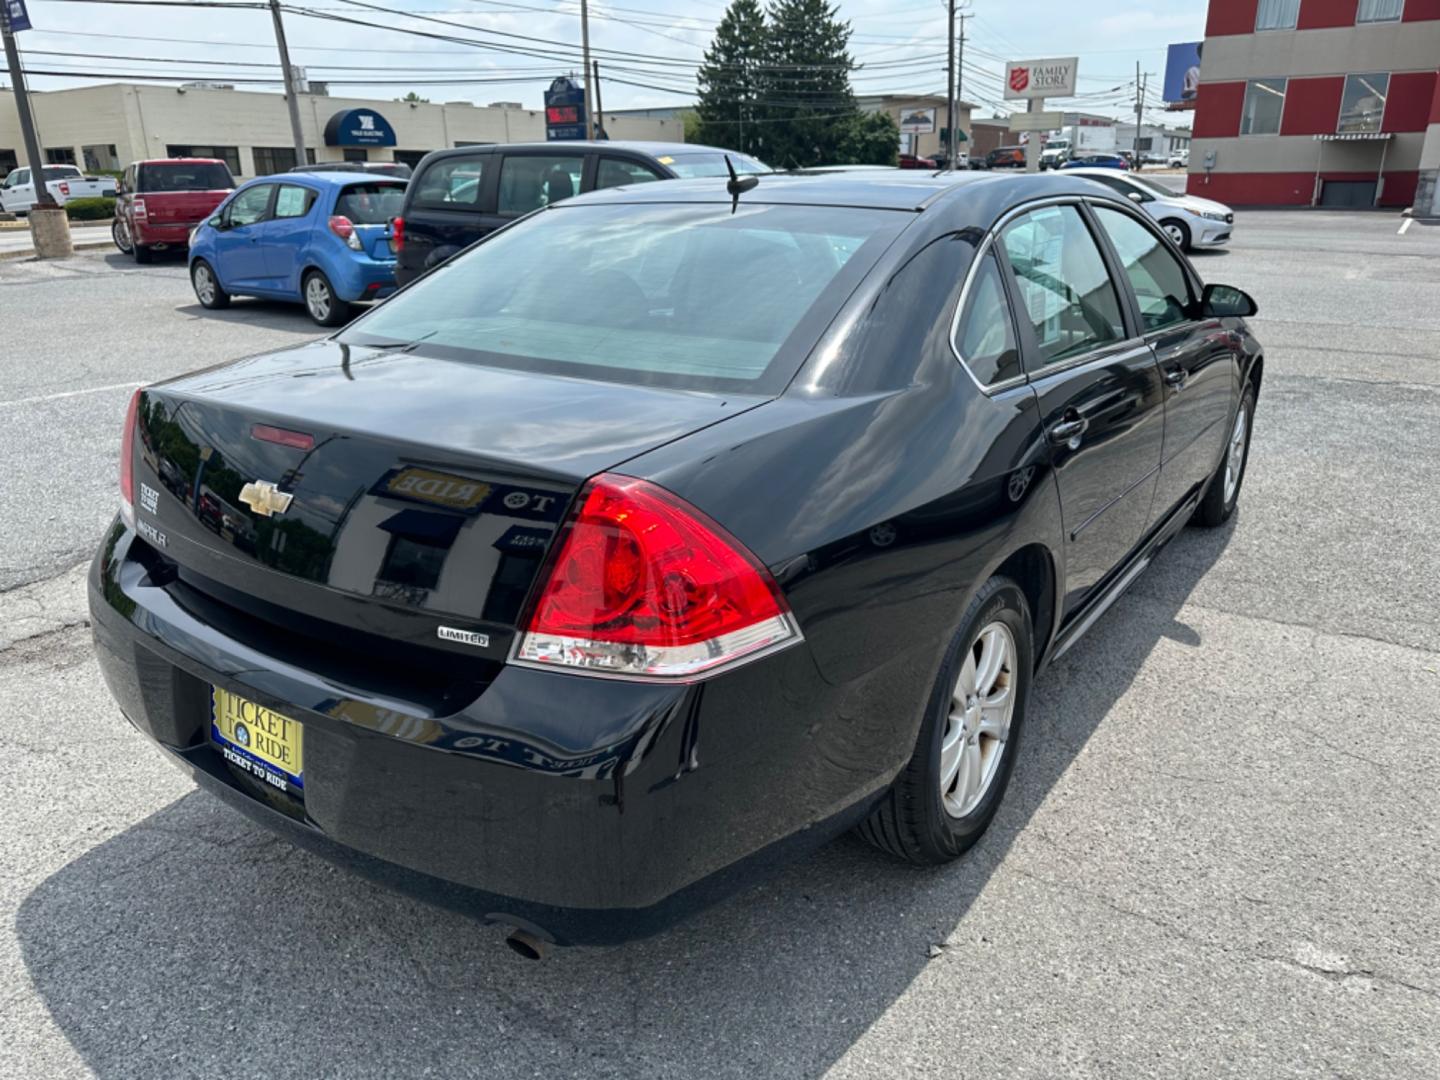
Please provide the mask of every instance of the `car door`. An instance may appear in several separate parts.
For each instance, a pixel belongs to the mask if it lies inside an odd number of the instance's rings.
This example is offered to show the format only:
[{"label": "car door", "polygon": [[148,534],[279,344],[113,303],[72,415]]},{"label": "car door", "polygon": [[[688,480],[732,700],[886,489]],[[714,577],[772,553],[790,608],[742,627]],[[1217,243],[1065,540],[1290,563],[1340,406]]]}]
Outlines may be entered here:
[{"label": "car door", "polygon": [[1092,209],[1129,282],[1145,341],[1154,351],[1164,384],[1165,426],[1161,469],[1156,496],[1156,515],[1166,513],[1208,482],[1219,461],[1241,385],[1240,342],[1218,318],[1199,318],[1199,288],[1192,272],[1152,223],[1121,208],[1096,204]]},{"label": "car door", "polygon": [[1001,228],[998,247],[1008,267],[1018,306],[1025,367],[1038,402],[1043,432],[1059,491],[1065,534],[1063,616],[1072,616],[1142,540],[1150,519],[1152,497],[1160,464],[1164,425],[1163,394],[1155,355],[1135,330],[1126,299],[1081,202],[1050,203],[1023,212]]},{"label": "car door", "polygon": [[267,288],[296,297],[300,295],[299,275],[304,266],[305,250],[320,219],[317,211],[318,193],[314,188],[298,183],[279,183],[269,218],[256,226],[263,255]]},{"label": "car door", "polygon": [[449,155],[430,162],[413,181],[404,213],[404,244],[397,253],[399,278],[404,284],[492,231],[502,223],[495,213],[495,194],[498,157],[489,151]]},{"label": "car door", "polygon": [[496,208],[497,226],[545,206],[552,205],[584,191],[586,153],[549,150],[541,152],[504,153],[500,165]]},{"label": "car door", "polygon": [[267,275],[262,237],[259,227],[268,219],[271,204],[277,185],[272,182],[247,187],[237,193],[223,211],[221,228],[217,230],[213,243],[215,262],[214,268],[223,286],[229,291],[264,289]]},{"label": "car door", "polygon": [[27,210],[33,199],[29,186],[29,168],[21,168],[13,169],[4,181],[3,190],[0,190],[0,208],[9,211],[17,210],[22,211]]}]

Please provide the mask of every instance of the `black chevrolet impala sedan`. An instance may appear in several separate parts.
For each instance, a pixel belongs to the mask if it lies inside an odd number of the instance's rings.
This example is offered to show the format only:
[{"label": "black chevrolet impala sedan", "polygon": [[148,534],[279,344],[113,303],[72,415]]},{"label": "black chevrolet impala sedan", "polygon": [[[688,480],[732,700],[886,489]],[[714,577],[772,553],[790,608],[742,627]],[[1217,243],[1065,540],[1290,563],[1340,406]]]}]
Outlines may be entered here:
[{"label": "black chevrolet impala sedan", "polygon": [[1244,292],[1207,284],[1144,214],[1100,185],[1064,176],[867,174],[639,185],[567,200],[502,229],[328,339],[188,375],[137,391],[124,424],[119,513],[89,577],[94,634],[104,674],[125,716],[204,786],[260,822],[381,882],[511,927],[517,950],[640,936],[851,827],[893,855],[927,865],[960,856],[991,822],[1014,767],[1033,678],[1086,631],[1188,521],[1214,526],[1232,514],[1241,486],[1263,365]]}]

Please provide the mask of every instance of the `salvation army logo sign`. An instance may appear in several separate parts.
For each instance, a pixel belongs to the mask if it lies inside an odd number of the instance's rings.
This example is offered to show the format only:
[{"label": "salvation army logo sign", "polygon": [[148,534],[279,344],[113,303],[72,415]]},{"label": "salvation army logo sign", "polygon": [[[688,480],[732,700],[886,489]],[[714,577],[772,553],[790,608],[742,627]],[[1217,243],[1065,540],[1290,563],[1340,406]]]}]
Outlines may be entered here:
[{"label": "salvation army logo sign", "polygon": [[1035,60],[1009,61],[1006,66],[1004,94],[1005,98],[1036,99],[1073,96],[1076,88],[1077,57]]},{"label": "salvation army logo sign", "polygon": [[1018,93],[1023,91],[1029,86],[1029,69],[1025,67],[1014,67],[1009,74],[1009,83],[1010,89]]}]

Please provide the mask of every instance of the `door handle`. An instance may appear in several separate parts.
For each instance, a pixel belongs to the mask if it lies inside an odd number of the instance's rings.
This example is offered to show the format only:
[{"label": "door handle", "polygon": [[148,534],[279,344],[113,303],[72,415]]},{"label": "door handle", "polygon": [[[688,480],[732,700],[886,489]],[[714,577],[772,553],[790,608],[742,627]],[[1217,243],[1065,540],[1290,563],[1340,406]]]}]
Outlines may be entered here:
[{"label": "door handle", "polygon": [[1179,388],[1183,386],[1187,378],[1187,373],[1185,369],[1181,367],[1176,367],[1170,369],[1165,372],[1164,379],[1167,384],[1174,387]]},{"label": "door handle", "polygon": [[1063,445],[1074,441],[1078,443],[1078,439],[1088,426],[1088,421],[1073,410],[1067,410],[1064,419],[1049,428],[1048,433],[1050,440],[1057,445]]}]

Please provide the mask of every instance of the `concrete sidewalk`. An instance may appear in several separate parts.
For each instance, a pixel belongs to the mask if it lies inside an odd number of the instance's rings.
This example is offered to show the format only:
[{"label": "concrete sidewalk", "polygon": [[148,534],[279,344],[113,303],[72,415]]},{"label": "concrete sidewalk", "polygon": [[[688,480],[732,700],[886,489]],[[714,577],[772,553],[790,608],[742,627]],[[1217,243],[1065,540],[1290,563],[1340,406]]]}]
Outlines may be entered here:
[{"label": "concrete sidewalk", "polygon": [[[86,250],[113,245],[109,221],[71,225],[72,242],[76,250]],[[27,226],[22,228],[8,227],[0,230],[0,259],[28,258],[34,255],[31,232]]]}]

